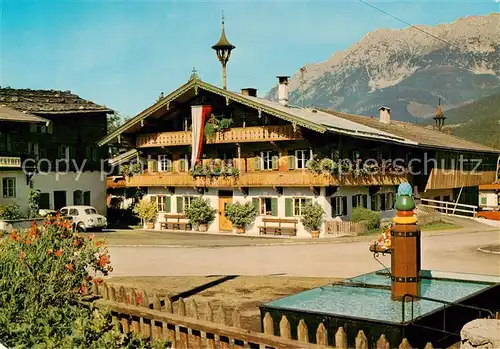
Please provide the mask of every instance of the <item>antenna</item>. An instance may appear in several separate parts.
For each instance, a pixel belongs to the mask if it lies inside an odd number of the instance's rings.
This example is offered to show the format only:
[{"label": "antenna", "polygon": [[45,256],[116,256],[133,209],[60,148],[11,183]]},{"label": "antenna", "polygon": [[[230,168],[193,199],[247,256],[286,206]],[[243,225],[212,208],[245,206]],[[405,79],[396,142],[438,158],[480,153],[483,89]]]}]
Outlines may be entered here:
[{"label": "antenna", "polygon": [[301,76],[300,78],[301,96],[301,103],[303,109],[304,107],[304,85],[305,81],[304,77],[304,73],[306,70],[305,66],[300,69]]}]

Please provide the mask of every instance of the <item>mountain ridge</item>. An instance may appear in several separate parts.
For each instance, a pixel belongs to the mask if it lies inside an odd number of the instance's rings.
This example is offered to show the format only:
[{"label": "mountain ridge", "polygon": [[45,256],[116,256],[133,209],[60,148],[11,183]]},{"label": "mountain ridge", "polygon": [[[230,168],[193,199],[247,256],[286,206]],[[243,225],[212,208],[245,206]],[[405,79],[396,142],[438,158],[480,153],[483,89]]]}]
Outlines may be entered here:
[{"label": "mountain ridge", "polygon": [[[364,115],[376,115],[377,109],[382,105],[389,105],[393,110],[394,118],[405,121],[411,121],[431,116],[439,97],[443,100],[445,107],[449,109],[469,103],[500,91],[500,14],[495,13],[485,16],[474,16],[462,17],[449,24],[439,24],[435,26],[419,26],[402,29],[378,29],[365,35],[345,51],[336,51],[327,61],[305,64],[304,104]],[[300,70],[291,78],[289,86],[291,104],[300,104]],[[265,97],[275,100],[277,87],[274,87]]]}]

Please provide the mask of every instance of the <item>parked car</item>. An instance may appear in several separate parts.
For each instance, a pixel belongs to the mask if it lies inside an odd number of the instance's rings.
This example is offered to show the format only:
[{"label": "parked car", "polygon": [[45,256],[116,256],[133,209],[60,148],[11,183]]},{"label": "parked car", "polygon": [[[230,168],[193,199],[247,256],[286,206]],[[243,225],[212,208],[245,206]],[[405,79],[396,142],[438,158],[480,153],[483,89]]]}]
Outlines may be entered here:
[{"label": "parked car", "polygon": [[92,229],[100,231],[107,226],[107,221],[105,217],[97,213],[96,209],[91,206],[81,206],[67,206],[60,209],[59,212],[64,216],[71,217],[73,224],[74,229],[80,232],[84,232],[90,229]]},{"label": "parked car", "polygon": [[500,222],[500,210],[485,210],[477,213],[477,217],[480,218],[488,219],[493,220],[499,220]]}]

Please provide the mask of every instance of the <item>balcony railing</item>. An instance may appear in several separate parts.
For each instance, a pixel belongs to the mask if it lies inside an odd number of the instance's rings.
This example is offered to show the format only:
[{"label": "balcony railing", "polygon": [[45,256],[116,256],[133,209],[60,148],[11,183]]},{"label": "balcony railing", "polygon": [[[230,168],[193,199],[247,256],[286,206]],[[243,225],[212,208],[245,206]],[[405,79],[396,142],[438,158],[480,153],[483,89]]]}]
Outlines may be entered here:
[{"label": "balcony railing", "polygon": [[207,177],[203,176],[195,177],[186,172],[181,173],[177,172],[167,173],[163,172],[155,173],[146,173],[129,177],[124,180],[116,180],[108,179],[108,187],[126,187],[154,186],[165,187],[169,186],[178,187],[268,187],[285,186],[289,187],[336,186],[358,186],[381,185],[397,185],[406,180],[406,175],[373,175],[358,177],[352,175],[336,176],[313,173],[307,170],[277,171],[263,171],[241,172],[238,177],[225,177],[219,176]]},{"label": "balcony railing", "polygon": [[[216,132],[213,138],[207,139],[207,143],[212,144],[246,142],[262,142],[273,141],[292,140],[303,139],[298,130],[294,130],[292,125],[279,125],[277,126],[268,126],[250,127],[232,128],[225,131]],[[166,146],[188,145],[192,144],[192,135],[191,131],[180,131],[176,132],[163,132],[151,134],[137,135],[136,146],[138,148]]]}]

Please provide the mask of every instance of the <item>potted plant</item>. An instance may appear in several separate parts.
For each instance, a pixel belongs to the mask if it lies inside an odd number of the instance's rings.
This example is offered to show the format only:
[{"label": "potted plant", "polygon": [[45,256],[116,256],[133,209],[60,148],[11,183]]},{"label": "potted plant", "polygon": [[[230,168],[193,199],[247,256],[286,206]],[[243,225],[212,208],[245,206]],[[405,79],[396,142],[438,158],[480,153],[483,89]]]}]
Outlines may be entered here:
[{"label": "potted plant", "polygon": [[142,222],[143,226],[146,226],[147,229],[154,229],[154,223],[153,221],[156,217],[158,209],[157,207],[157,203],[148,199],[143,199],[134,206],[133,212],[138,215]]},{"label": "potted plant", "polygon": [[323,217],[325,213],[322,207],[317,202],[312,204],[307,204],[304,208],[302,212],[302,222],[305,227],[311,230],[311,238],[318,238],[320,233],[319,230],[323,220]]},{"label": "potted plant", "polygon": [[190,206],[185,209],[185,214],[192,226],[196,228],[200,231],[204,232],[208,230],[208,224],[215,219],[215,215],[217,210],[211,207],[208,199],[197,197],[192,200]]},{"label": "potted plant", "polygon": [[243,234],[245,231],[245,226],[251,223],[253,219],[257,216],[257,210],[255,206],[250,202],[244,204],[238,203],[232,203],[227,205],[225,211],[226,216],[236,228],[236,233]]}]

